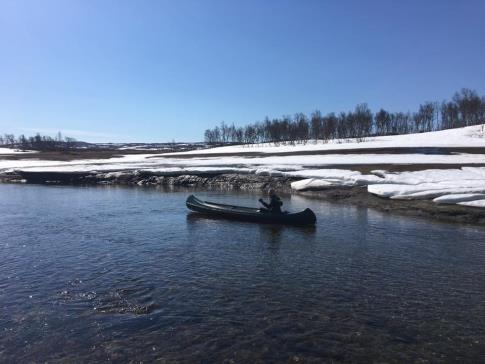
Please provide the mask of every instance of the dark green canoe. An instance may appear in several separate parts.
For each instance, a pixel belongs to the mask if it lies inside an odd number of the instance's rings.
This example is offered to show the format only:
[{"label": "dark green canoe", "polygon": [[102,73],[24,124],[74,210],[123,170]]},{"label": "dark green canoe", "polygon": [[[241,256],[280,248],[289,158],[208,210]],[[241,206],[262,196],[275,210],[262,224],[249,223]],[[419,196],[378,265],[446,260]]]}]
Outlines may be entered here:
[{"label": "dark green canoe", "polygon": [[256,208],[229,205],[205,201],[200,200],[193,195],[191,195],[186,199],[186,204],[189,209],[206,215],[254,222],[291,225],[314,225],[316,222],[316,217],[312,210],[308,208],[303,211],[295,213],[279,213],[263,212]]}]

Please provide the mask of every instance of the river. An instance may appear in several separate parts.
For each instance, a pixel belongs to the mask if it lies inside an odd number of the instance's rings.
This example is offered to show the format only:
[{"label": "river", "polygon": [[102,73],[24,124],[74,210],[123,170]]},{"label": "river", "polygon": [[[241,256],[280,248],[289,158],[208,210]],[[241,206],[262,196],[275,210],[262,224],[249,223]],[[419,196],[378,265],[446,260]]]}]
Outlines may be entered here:
[{"label": "river", "polygon": [[[189,213],[184,203],[189,191],[166,192],[156,189],[109,187],[80,187],[25,185],[0,185],[0,362],[140,362],[267,362],[378,361],[479,362],[485,353],[485,228],[444,223],[389,214],[342,204],[332,204],[299,196],[283,196],[286,209],[297,210],[309,207],[315,211],[318,220],[316,228],[281,227],[205,218]],[[244,205],[256,205],[259,195],[217,191],[201,191],[196,194],[206,199]]]}]

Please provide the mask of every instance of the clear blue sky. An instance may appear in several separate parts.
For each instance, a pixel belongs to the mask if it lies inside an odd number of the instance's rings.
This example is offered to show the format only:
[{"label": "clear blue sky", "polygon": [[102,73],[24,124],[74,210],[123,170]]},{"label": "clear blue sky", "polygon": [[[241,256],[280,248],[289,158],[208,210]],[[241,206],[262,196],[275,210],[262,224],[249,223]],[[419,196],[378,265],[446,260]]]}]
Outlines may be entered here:
[{"label": "clear blue sky", "polygon": [[420,102],[450,98],[453,93],[465,86],[485,95],[485,0],[408,0],[404,1],[392,0],[274,0],[250,1],[174,0],[56,0],[1,0],[0,5],[0,132],[53,134],[58,130],[84,141],[196,141],[202,139],[204,130],[223,120],[240,125],[262,119],[318,109],[324,112],[352,110],[356,103],[367,102],[374,111],[379,107],[401,111],[414,110]]}]

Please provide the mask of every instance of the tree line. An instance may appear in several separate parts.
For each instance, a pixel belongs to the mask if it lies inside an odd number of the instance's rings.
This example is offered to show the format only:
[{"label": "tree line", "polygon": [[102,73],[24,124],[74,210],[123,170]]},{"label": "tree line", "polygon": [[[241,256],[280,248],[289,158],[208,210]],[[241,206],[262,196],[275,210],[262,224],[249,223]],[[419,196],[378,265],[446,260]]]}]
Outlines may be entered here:
[{"label": "tree line", "polygon": [[8,134],[0,135],[0,146],[16,148],[23,150],[52,151],[73,149],[77,141],[73,138],[69,137],[63,137],[60,131],[54,138],[47,136],[43,136],[38,133],[33,136],[27,137],[23,134],[17,137],[13,134]]},{"label": "tree line", "polygon": [[455,93],[450,101],[436,102],[426,102],[420,105],[416,112],[391,112],[381,109],[374,114],[365,103],[357,105],[353,111],[336,113],[329,113],[324,115],[318,110],[308,116],[302,113],[271,119],[267,117],[262,121],[252,123],[242,127],[237,127],[233,124],[229,125],[224,122],[214,128],[205,130],[204,137],[206,143],[214,145],[229,144],[253,144],[257,143],[294,144],[305,144],[311,140],[321,140],[325,142],[332,139],[343,140],[354,138],[358,141],[364,141],[366,137],[428,132],[481,124],[485,123],[485,96],[480,97],[475,90],[464,89]]}]

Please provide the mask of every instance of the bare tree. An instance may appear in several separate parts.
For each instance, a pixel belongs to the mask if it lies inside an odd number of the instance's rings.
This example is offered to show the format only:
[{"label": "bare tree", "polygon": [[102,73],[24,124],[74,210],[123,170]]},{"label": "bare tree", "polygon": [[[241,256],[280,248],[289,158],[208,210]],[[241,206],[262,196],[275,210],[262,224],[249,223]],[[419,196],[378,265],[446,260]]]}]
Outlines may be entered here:
[{"label": "bare tree", "polygon": [[316,110],[311,115],[310,124],[311,122],[310,135],[312,139],[314,139],[315,143],[316,143],[318,139],[323,139],[323,119],[320,111]]},{"label": "bare tree", "polygon": [[[485,97],[480,98],[476,92],[468,89],[463,89],[454,95],[451,101],[435,102],[426,102],[420,105],[416,112],[391,112],[381,109],[374,115],[366,104],[359,104],[352,112],[330,113],[323,117],[319,110],[312,113],[309,118],[304,113],[297,113],[293,117],[287,116],[271,119],[267,117],[261,122],[256,122],[241,128],[236,128],[234,124],[229,126],[224,121],[217,128],[205,130],[204,139],[209,143],[240,143],[251,144],[267,142],[277,145],[284,144],[306,143],[309,139],[327,141],[331,139],[341,140],[355,138],[360,141],[371,135],[391,135],[438,130],[485,123]],[[4,143],[8,143],[9,139],[4,137]]]}]

